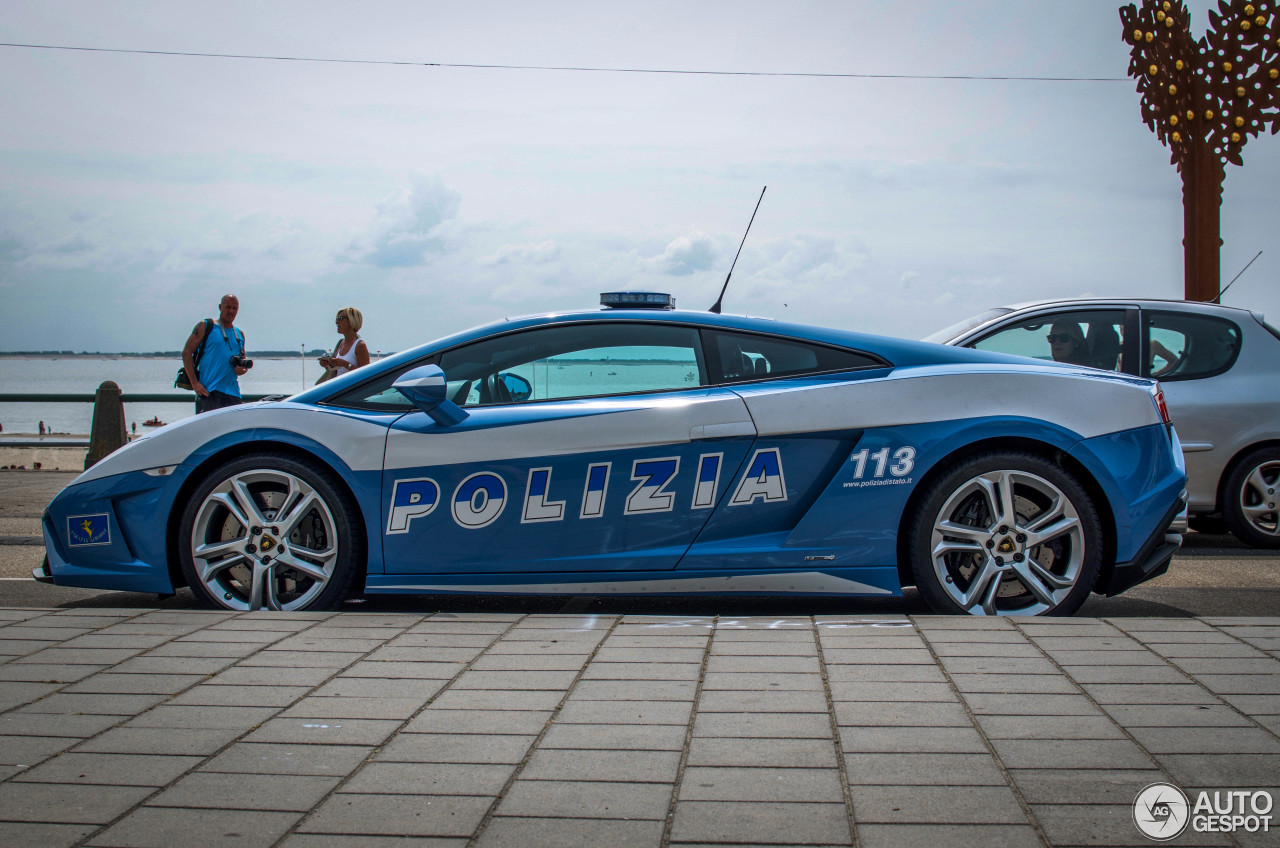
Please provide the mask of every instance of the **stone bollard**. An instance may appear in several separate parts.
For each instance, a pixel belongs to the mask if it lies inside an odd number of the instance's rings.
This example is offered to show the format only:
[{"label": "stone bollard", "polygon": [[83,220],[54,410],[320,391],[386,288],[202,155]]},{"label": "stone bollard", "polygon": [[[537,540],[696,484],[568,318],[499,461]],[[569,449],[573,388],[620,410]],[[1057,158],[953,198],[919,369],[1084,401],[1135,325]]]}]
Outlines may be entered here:
[{"label": "stone bollard", "polygon": [[112,381],[105,381],[98,387],[95,397],[89,450],[85,458],[84,469],[88,469],[97,462],[125,444],[127,439],[121,389]]}]

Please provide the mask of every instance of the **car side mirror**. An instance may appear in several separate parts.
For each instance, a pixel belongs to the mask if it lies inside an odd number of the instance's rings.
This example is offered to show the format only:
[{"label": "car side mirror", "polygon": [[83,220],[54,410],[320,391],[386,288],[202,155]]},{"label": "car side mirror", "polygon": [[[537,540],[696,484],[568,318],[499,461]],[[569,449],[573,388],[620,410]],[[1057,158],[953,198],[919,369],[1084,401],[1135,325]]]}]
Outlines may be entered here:
[{"label": "car side mirror", "polygon": [[447,398],[447,388],[445,374],[439,366],[432,364],[415,368],[401,375],[391,386],[399,392],[442,427],[454,426],[469,417],[467,412]]},{"label": "car side mirror", "polygon": [[532,394],[532,385],[528,380],[516,374],[508,372],[502,372],[499,377],[505,385],[510,395],[513,402],[523,402],[528,400]]}]

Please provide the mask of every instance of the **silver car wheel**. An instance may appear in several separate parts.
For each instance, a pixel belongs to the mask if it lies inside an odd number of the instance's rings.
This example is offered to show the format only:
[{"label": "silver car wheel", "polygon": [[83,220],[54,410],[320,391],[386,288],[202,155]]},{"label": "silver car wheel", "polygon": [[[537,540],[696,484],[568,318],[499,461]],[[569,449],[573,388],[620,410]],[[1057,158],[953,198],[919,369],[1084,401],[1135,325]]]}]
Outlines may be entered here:
[{"label": "silver car wheel", "polygon": [[1059,488],[1041,476],[1024,471],[998,470],[979,474],[956,488],[936,514],[931,540],[932,567],[938,584],[952,601],[971,615],[1037,615],[1058,607],[1077,585],[1086,556],[1085,535],[1077,508]]},{"label": "silver car wheel", "polygon": [[296,475],[278,469],[250,469],[227,477],[210,490],[198,507],[192,527],[190,552],[197,576],[212,599],[225,608],[236,610],[294,610],[308,607],[333,579],[338,553],[338,534],[332,510],[315,488]]},{"label": "silver car wheel", "polygon": [[1280,487],[1280,459],[1262,462],[1252,469],[1244,479],[1238,491],[1240,514],[1252,529],[1265,536],[1280,536],[1280,513],[1277,508],[1280,501],[1277,491]]}]

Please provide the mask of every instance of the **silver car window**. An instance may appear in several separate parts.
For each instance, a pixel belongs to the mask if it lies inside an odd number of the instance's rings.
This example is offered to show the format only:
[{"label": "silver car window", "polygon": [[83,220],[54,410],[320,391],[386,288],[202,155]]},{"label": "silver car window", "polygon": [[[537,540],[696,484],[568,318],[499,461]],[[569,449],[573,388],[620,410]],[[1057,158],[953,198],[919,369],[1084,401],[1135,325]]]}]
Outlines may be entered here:
[{"label": "silver car window", "polygon": [[1114,371],[1122,370],[1122,353],[1125,336],[1125,311],[1121,309],[1083,310],[1043,313],[1002,328],[970,345],[976,349],[1031,357],[1048,361],[1055,361]]},{"label": "silver car window", "polygon": [[1144,328],[1146,337],[1146,358],[1143,375],[1166,381],[1199,379],[1223,373],[1234,364],[1240,349],[1241,333],[1239,327],[1230,321],[1219,317],[1188,313],[1160,312],[1145,312]]}]

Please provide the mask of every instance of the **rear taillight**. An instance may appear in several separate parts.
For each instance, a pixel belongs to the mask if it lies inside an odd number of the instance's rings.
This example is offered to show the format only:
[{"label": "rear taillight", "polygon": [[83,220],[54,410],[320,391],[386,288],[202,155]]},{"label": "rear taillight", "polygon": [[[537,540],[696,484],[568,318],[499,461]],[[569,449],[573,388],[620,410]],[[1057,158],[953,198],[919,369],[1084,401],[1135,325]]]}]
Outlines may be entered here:
[{"label": "rear taillight", "polygon": [[1153,400],[1158,410],[1164,424],[1171,425],[1171,418],[1166,404],[1164,394],[1158,383],[1151,388]]}]

